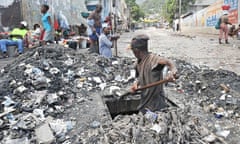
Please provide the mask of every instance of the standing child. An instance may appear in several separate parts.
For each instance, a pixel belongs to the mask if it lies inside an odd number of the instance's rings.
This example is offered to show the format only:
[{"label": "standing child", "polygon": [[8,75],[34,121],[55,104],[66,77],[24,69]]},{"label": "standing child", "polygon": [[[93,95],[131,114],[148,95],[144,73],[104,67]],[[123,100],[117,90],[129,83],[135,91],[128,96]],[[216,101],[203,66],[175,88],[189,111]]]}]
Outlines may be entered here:
[{"label": "standing child", "polygon": [[42,44],[44,45],[48,42],[52,43],[53,41],[53,34],[52,30],[53,31],[51,19],[49,12],[48,14],[49,6],[44,4],[45,5],[42,5],[41,9],[41,13],[43,14],[42,18],[41,18],[43,26],[42,37]]}]

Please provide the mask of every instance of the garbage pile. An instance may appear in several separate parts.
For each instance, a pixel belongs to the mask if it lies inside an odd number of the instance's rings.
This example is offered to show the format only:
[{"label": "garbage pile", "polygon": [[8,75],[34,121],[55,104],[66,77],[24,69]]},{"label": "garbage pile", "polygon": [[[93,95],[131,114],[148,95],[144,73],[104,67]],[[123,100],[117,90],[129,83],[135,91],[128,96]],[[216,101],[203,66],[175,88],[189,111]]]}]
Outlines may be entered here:
[{"label": "garbage pile", "polygon": [[[181,72],[181,77],[177,81],[178,84],[176,88],[177,92],[185,94],[181,101],[184,101],[184,105],[191,105],[193,115],[197,115],[206,126],[213,132],[217,135],[223,138],[229,143],[238,143],[238,136],[240,133],[240,121],[239,123],[240,117],[240,76],[233,72],[221,69],[217,70],[213,70],[207,67],[203,66],[195,66],[180,60],[176,61],[178,68],[180,74]],[[201,106],[198,108],[194,108],[194,106]]]},{"label": "garbage pile", "polygon": [[0,75],[0,143],[13,144],[17,143],[21,144],[36,143],[143,143],[216,143],[237,142],[229,140],[233,137],[236,139],[239,134],[239,98],[240,77],[233,73],[228,71],[220,70],[215,71],[205,67],[198,67],[180,60],[175,60],[180,74],[176,84],[169,83],[167,88],[175,89],[175,92],[184,96],[180,97],[186,108],[169,107],[160,112],[154,113],[149,111],[147,114],[119,115],[112,120],[107,116],[109,114],[101,98],[102,94],[107,95],[114,99],[114,94],[122,92],[122,89],[133,83],[135,76],[133,65],[134,61],[130,58],[120,58],[106,59],[98,55],[86,53],[79,53],[73,50],[56,45],[51,45],[44,47],[40,47],[30,51],[20,56],[11,64],[2,69]]},{"label": "garbage pile", "polygon": [[84,143],[148,143],[156,144],[163,143],[161,144],[170,143],[174,144],[193,143],[217,143],[215,144],[238,143],[238,138],[240,125],[239,120],[240,120],[239,113],[238,98],[240,97],[239,92],[239,76],[232,72],[224,70],[212,70],[205,66],[199,67],[192,65],[181,60],[175,60],[180,76],[176,83],[177,84],[169,83],[166,88],[175,89],[178,94],[181,101],[186,107],[182,109],[171,107],[160,112],[155,112],[157,113],[150,112],[144,115],[140,113],[131,115],[119,115],[112,120],[112,125],[99,124],[97,128],[91,128],[81,134],[80,142]]},{"label": "garbage pile", "polygon": [[[130,59],[114,59],[110,60],[93,54],[79,54],[72,50],[55,45],[53,45],[43,48],[41,47],[28,52],[21,56],[11,64],[5,67],[1,72],[1,78],[0,101],[1,105],[0,120],[0,125],[1,129],[0,136],[0,142],[9,144],[20,143],[66,143],[71,141],[71,137],[67,133],[75,128],[78,118],[74,117],[68,117],[67,109],[71,109],[77,105],[86,105],[85,101],[93,101],[93,97],[91,97],[91,93],[96,93],[100,96],[99,91],[110,85],[111,86],[120,86],[126,83],[133,81],[134,76],[130,74],[133,61]],[[84,111],[94,111],[93,109],[85,108]]]},{"label": "garbage pile", "polygon": [[197,117],[193,117],[187,113],[189,111],[182,110],[175,108],[169,108],[162,112],[152,113],[154,112],[147,113],[143,116],[141,113],[132,115],[119,115],[115,118],[110,126],[102,125],[97,128],[89,130],[81,135],[81,143],[128,143],[141,144],[139,143],[163,144],[170,143],[174,144],[195,143],[205,143],[220,142],[224,141],[222,138],[217,136],[210,131],[199,122]]},{"label": "garbage pile", "polygon": [[206,112],[213,112],[216,117],[223,117],[224,115],[231,118],[239,117],[240,107],[240,77],[236,73],[224,70],[212,70],[207,67],[197,67],[182,61],[177,61],[178,70],[182,74],[178,81],[178,91],[184,93],[189,101],[194,101],[199,104],[204,108]]}]

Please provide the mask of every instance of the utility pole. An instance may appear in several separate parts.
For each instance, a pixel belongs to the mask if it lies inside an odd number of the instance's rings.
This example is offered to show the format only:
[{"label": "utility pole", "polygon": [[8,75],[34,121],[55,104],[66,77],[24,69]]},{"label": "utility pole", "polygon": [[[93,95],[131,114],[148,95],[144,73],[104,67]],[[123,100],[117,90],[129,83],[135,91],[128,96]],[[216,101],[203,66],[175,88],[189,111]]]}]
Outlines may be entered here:
[{"label": "utility pole", "polygon": [[[114,27],[113,31],[113,35],[116,35],[117,31],[117,12],[118,4],[120,4],[116,2],[119,2],[117,0],[113,0],[114,16],[113,20],[114,22],[113,27]],[[116,56],[118,56],[117,39],[115,39],[114,41],[113,39],[113,44],[115,55]]]},{"label": "utility pole", "polygon": [[179,0],[179,30],[181,33],[181,4],[182,4],[181,0]]}]

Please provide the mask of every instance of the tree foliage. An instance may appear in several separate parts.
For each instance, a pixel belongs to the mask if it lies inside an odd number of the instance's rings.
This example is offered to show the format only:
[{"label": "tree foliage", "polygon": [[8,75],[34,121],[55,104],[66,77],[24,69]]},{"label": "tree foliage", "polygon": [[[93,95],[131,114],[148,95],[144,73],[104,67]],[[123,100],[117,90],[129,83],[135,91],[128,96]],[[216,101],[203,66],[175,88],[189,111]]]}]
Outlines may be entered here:
[{"label": "tree foliage", "polygon": [[140,18],[144,18],[145,14],[144,12],[136,2],[136,0],[126,0],[126,2],[128,6],[130,9],[131,16],[133,20],[138,21]]},{"label": "tree foliage", "polygon": [[171,23],[172,23],[175,16],[176,16],[177,10],[177,4],[178,0],[167,0],[165,4],[163,13],[162,14],[165,18],[165,19]]},{"label": "tree foliage", "polygon": [[[179,0],[146,0],[141,6],[145,13],[150,15],[153,14],[158,13],[162,15],[165,19],[171,23],[174,21],[172,20],[179,17]],[[182,0],[182,5],[181,12],[182,12],[181,14],[188,12],[190,5],[188,4],[196,2],[194,1],[196,0]]]},{"label": "tree foliage", "polygon": [[144,11],[146,15],[157,14],[155,13],[161,14],[163,9],[162,9],[164,5],[165,1],[166,0],[147,0],[141,4],[141,7]]}]

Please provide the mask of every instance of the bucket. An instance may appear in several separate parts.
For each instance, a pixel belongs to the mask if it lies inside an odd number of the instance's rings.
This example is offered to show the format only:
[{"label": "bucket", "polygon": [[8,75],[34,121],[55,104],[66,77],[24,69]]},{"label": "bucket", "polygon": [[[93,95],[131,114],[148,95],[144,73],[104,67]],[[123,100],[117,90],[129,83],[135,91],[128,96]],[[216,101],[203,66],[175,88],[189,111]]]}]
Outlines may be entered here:
[{"label": "bucket", "polygon": [[8,46],[7,49],[7,53],[9,57],[13,57],[16,56],[17,51],[17,47],[15,46]]},{"label": "bucket", "polygon": [[87,40],[85,39],[84,38],[81,42],[81,48],[87,48]]}]

